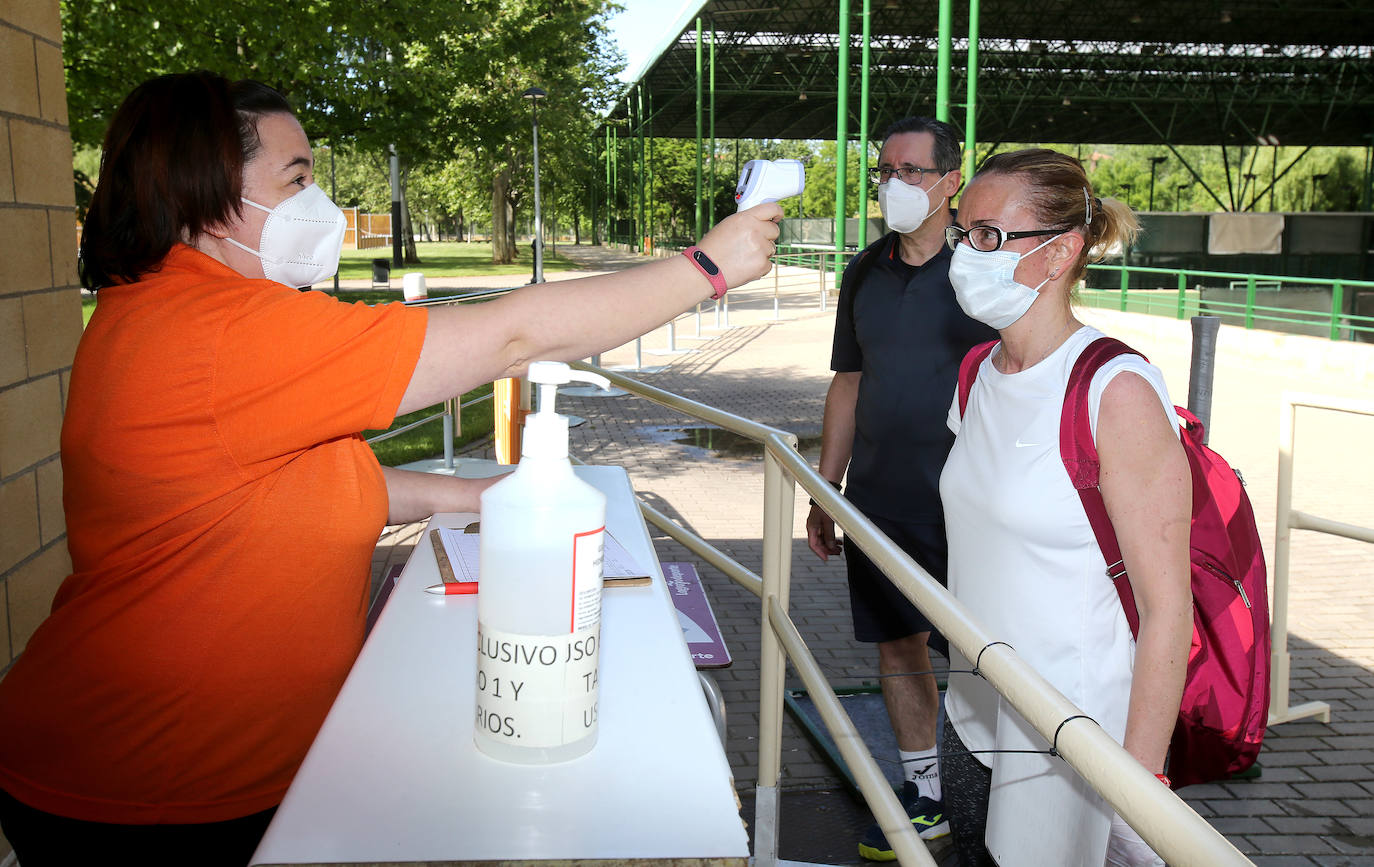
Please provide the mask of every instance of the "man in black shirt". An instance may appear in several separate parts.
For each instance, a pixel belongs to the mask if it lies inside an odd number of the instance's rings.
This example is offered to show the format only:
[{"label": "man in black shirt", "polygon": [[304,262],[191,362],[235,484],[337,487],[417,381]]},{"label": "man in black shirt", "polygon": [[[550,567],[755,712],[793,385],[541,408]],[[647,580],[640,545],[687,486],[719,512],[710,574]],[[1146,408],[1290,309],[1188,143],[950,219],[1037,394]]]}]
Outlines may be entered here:
[{"label": "man in black shirt", "polygon": [[[948,202],[960,187],[960,145],[952,128],[937,120],[911,116],[888,128],[874,175],[883,216],[892,231],[857,255],[845,271],[836,317],[831,366],[835,372],[825,403],[819,473],[838,487],[847,470],[846,497],[939,582],[946,581],[946,539],[938,487],[940,473],[954,439],[946,424],[961,359],[972,345],[997,338],[996,332],[964,315],[947,280],[951,253],[945,244],[944,229],[953,219]],[[918,673],[882,679],[883,695],[902,759],[904,782],[902,801],[917,831],[927,840],[947,835],[935,742],[939,697],[928,654],[933,626],[856,546],[845,548],[856,639],[878,644],[880,674]],[[807,519],[809,546],[822,560],[841,551],[832,519],[814,505]],[[880,828],[874,824],[858,846],[862,857],[889,861],[896,857]]]}]

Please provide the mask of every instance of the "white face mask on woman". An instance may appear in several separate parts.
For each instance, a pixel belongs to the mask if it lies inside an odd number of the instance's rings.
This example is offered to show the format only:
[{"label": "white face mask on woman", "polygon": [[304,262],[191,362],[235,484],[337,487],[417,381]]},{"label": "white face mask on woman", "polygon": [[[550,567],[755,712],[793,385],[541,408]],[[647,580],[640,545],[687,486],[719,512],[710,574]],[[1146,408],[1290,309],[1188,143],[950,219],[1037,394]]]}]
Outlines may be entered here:
[{"label": "white face mask on woman", "polygon": [[245,198],[243,202],[268,214],[261,233],[258,251],[230,238],[225,238],[229,243],[260,258],[265,277],[293,288],[307,287],[330,277],[337,271],[346,225],[345,215],[316,184],[311,184],[272,209]]},{"label": "white face mask on woman", "polygon": [[1013,275],[1020,260],[1039,250],[1060,237],[1063,233],[1050,238],[1025,254],[1003,249],[990,252],[978,251],[965,242],[956,247],[950,264],[949,279],[960,306],[968,316],[999,330],[1008,327],[1024,315],[1039,296],[1039,289],[1049,282],[1050,276],[1033,288],[1017,282]]},{"label": "white face mask on woman", "polygon": [[[935,211],[930,206],[929,197],[925,190],[916,185],[906,183],[898,178],[894,177],[878,185],[877,192],[878,204],[885,221],[892,230],[904,234],[914,231],[922,225]],[[936,184],[940,183],[949,173],[945,173]],[[941,206],[947,200],[942,197]]]}]

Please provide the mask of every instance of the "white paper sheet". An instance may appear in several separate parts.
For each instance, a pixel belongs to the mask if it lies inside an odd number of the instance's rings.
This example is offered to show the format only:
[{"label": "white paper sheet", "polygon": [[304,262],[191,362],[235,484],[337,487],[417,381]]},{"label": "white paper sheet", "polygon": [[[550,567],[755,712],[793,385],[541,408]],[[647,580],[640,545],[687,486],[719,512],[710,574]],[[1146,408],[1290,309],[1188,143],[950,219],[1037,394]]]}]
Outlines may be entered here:
[{"label": "white paper sheet", "polygon": [[[456,580],[462,582],[478,581],[479,569],[480,534],[449,528],[437,528],[446,553],[454,571]],[[622,579],[649,578],[650,574],[619,541],[607,531],[605,535],[603,559],[603,579],[611,581]]]}]

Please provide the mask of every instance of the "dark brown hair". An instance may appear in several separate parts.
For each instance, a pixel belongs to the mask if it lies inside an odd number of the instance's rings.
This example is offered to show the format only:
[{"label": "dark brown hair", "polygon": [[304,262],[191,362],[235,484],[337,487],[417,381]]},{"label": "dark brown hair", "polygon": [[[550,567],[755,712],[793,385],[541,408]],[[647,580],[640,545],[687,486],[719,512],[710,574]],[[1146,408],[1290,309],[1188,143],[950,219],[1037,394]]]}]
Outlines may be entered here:
[{"label": "dark brown hair", "polygon": [[934,167],[943,174],[959,170],[961,161],[961,147],[957,134],[949,124],[930,117],[911,116],[899,120],[890,125],[883,134],[884,143],[894,135],[908,133],[930,133],[934,140],[933,155]]},{"label": "dark brown hair", "polygon": [[234,82],[204,70],[158,77],[141,84],[124,100],[111,122],[105,138],[99,179],[83,226],[79,263],[81,285],[93,290],[116,283],[135,281],[157,267],[175,243],[188,240],[240,214],[243,166],[259,150],[258,121],[265,114],[293,112],[287,100],[271,87],[249,80]]},{"label": "dark brown hair", "polygon": [[1139,232],[1139,222],[1129,207],[1116,199],[1096,197],[1080,162],[1075,158],[1053,150],[1038,148],[996,154],[988,158],[977,171],[977,177],[999,174],[1017,177],[1025,186],[1024,202],[1045,228],[1063,228],[1067,231],[1081,230],[1085,243],[1073,268],[1072,283],[1082,278],[1089,260],[1098,261],[1115,245],[1129,246]]}]

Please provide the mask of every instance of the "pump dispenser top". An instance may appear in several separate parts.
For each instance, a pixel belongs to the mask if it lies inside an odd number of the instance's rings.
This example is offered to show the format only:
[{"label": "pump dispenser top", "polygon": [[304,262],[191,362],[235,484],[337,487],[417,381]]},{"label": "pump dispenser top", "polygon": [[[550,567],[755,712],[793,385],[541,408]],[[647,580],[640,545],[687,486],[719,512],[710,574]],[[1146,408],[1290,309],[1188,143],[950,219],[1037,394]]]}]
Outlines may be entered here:
[{"label": "pump dispenser top", "polygon": [[568,418],[554,412],[558,385],[579,381],[596,385],[604,390],[609,390],[611,384],[604,376],[588,372],[574,371],[567,363],[548,361],[536,361],[530,365],[527,379],[538,387],[538,411],[526,417],[522,448],[522,458],[568,458]]}]

